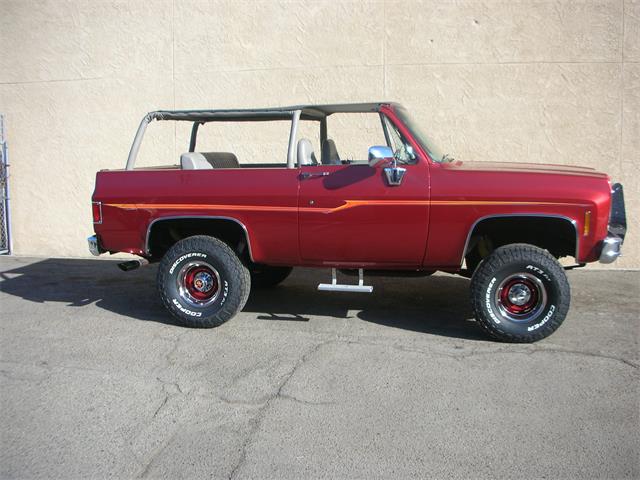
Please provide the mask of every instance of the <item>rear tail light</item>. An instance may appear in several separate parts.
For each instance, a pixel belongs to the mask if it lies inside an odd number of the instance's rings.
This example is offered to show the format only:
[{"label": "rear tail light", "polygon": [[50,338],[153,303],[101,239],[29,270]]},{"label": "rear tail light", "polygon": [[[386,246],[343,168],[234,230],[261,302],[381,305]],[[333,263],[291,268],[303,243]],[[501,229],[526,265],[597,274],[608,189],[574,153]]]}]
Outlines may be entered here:
[{"label": "rear tail light", "polygon": [[102,222],[102,203],[100,202],[92,202],[92,206],[93,222],[95,224],[101,224]]}]

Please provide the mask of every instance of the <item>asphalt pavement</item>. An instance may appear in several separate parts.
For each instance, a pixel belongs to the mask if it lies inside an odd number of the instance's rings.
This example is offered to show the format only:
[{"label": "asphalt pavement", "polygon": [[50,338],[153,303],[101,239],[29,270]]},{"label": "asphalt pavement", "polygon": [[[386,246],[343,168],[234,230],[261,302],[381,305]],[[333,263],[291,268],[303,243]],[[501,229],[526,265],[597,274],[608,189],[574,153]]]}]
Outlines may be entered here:
[{"label": "asphalt pavement", "polygon": [[272,479],[337,478],[640,478],[639,373],[640,271],[569,271],[573,295],[569,317],[554,335],[531,346],[489,341],[472,319],[468,298],[469,280],[449,274],[424,278],[373,278],[374,294],[317,292],[317,283],[329,281],[329,272],[299,269],[278,288],[253,292],[243,313],[217,329],[199,330],[176,326],[161,305],[155,290],[155,265],[126,273],[117,270],[114,261],[0,257],[0,478],[268,478]]}]

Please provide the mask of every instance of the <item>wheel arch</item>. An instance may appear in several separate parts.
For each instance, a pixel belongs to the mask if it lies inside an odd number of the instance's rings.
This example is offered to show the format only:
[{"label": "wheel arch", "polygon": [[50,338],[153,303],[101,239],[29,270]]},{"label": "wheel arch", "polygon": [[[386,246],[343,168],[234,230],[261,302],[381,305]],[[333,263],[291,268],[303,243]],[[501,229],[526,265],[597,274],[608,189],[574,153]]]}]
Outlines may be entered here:
[{"label": "wheel arch", "polygon": [[[569,255],[574,256],[577,262],[579,253],[579,233],[577,221],[567,216],[556,214],[530,213],[514,213],[512,214],[494,214],[483,216],[474,221],[467,234],[460,262],[461,268],[466,256],[476,247],[473,243],[473,239],[479,235],[488,231],[498,234],[499,230],[490,227],[500,224],[502,226],[515,224],[523,219],[528,226],[543,224],[547,224],[563,225],[567,232],[571,231],[571,240],[573,244],[568,247],[563,245],[564,251]],[[544,242],[537,241],[533,243],[524,238],[523,239],[507,243],[528,243],[543,248],[547,248],[543,243],[553,243],[552,241]],[[567,242],[566,237],[563,241]]]},{"label": "wheel arch", "polygon": [[[167,249],[160,247],[161,254],[154,253],[154,245],[158,250],[158,245],[154,243],[161,231],[168,232],[171,227],[176,227],[180,228],[182,232],[193,232],[189,235],[184,235],[182,238],[193,235],[202,234],[208,234],[224,241],[230,245],[238,253],[242,253],[243,247],[246,244],[246,252],[250,260],[253,261],[252,249],[250,235],[246,226],[243,222],[234,217],[222,216],[209,216],[189,215],[187,216],[164,216],[153,219],[148,225],[146,231],[144,249],[146,255],[151,258],[155,258],[162,257]],[[204,227],[202,231],[193,230],[199,226]],[[224,235],[215,235],[216,231],[218,232],[225,231]],[[235,230],[235,236],[228,233]],[[175,239],[174,243],[180,239]]]}]

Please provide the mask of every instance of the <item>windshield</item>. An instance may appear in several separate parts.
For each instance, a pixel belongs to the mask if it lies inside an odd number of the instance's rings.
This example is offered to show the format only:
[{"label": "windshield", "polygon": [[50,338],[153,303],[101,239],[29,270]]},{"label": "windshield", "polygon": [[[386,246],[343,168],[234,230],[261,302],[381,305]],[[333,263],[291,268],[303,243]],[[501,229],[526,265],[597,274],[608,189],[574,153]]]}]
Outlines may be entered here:
[{"label": "windshield", "polygon": [[444,153],[432,143],[428,137],[422,130],[418,124],[416,124],[410,116],[405,108],[400,106],[396,106],[395,111],[404,124],[408,127],[415,139],[417,140],[421,147],[425,149],[433,161],[438,162],[450,162],[455,159],[448,153]]}]

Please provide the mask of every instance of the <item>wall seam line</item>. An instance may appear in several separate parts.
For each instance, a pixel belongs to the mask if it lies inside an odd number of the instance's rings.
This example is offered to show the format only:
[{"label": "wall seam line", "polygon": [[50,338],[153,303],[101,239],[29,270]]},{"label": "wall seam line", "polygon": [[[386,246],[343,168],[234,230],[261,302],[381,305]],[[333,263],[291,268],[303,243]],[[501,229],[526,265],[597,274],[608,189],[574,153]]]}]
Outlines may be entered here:
[{"label": "wall seam line", "polygon": [[[171,6],[171,10],[172,42],[171,46],[172,52],[172,81],[173,103],[173,109],[176,110],[176,93],[175,70],[175,0],[172,0]],[[173,122],[174,124],[173,151],[174,158],[176,154],[177,140],[177,122]]]},{"label": "wall seam line", "polygon": [[622,27],[621,50],[620,75],[620,83],[621,87],[620,92],[620,132],[619,155],[619,175],[623,177],[624,131],[624,110],[625,88],[624,74],[625,68],[624,45],[625,47],[625,0],[620,0],[622,5]]},{"label": "wall seam line", "polygon": [[387,27],[386,8],[386,0],[383,0],[382,4],[383,12],[383,29],[382,46],[383,80],[383,94],[382,96],[384,101],[388,100],[387,97],[387,67],[386,54],[387,34],[386,25]]}]

